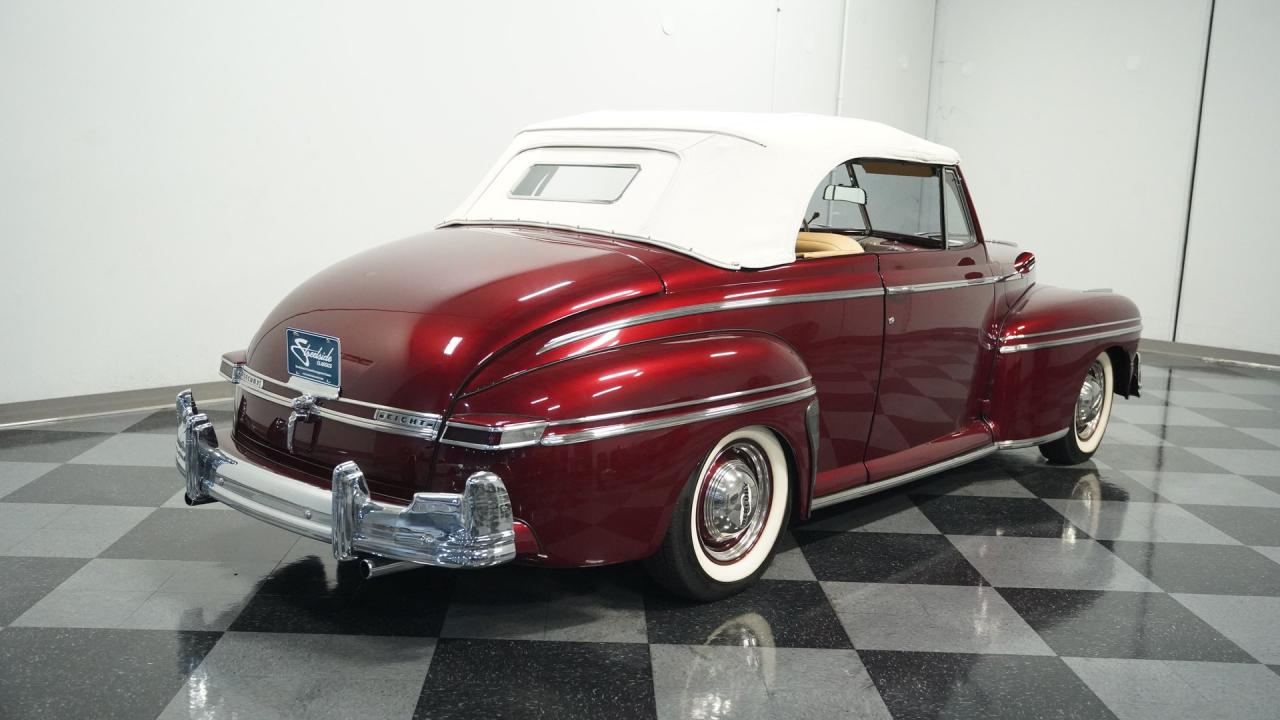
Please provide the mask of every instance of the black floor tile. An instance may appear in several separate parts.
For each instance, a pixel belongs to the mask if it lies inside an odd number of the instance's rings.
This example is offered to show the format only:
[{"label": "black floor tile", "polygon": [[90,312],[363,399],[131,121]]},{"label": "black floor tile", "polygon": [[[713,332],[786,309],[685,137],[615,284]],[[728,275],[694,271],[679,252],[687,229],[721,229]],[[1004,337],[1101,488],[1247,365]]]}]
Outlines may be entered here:
[{"label": "black floor tile", "polygon": [[1112,591],[1060,590],[1032,588],[1000,588],[999,592],[1059,656],[1125,658],[1226,662],[1252,662],[1252,657],[1166,594]]},{"label": "black floor tile", "polygon": [[[1019,537],[1060,537],[1072,526],[1063,516],[1039,499],[956,496],[911,496],[917,506],[942,533],[957,535],[997,535]],[[1075,537],[1081,537],[1081,530],[1071,530]]]},{"label": "black floor tile", "polygon": [[1166,425],[1138,425],[1136,426],[1167,442],[1185,448],[1240,449],[1262,449],[1267,451],[1275,447],[1253,436],[1230,427],[1210,427]]},{"label": "black floor tile", "polygon": [[102,553],[99,557],[168,560],[254,561],[279,561],[299,538],[292,533],[274,527],[238,512],[221,508],[162,508],[156,510]]},{"label": "black floor tile", "polygon": [[356,568],[345,563],[335,577],[318,558],[304,558],[277,568],[240,613],[230,628],[234,631],[434,637],[439,635],[452,593],[454,577],[449,571],[425,568],[367,581],[360,579]]},{"label": "black floor tile", "polygon": [[662,644],[760,646],[820,648],[852,648],[847,636],[818,582],[763,580],[739,594],[713,603],[694,603],[677,598],[656,586],[646,597],[646,618],[649,642]]},{"label": "black floor tile", "polygon": [[656,717],[652,674],[647,646],[639,644],[543,642],[444,639],[437,646],[414,716],[415,720],[487,720],[504,717],[573,719],[625,718],[638,720]]},{"label": "black floor tile", "polygon": [[990,655],[860,650],[859,655],[890,712],[896,720],[979,719],[987,720],[1092,719],[1115,718],[1107,707],[1058,657],[1003,655]]},{"label": "black floor tile", "polygon": [[39,462],[65,462],[72,459],[111,437],[111,434],[84,432],[40,430],[28,429],[0,430],[0,461]]},{"label": "black floor tile", "polygon": [[1280,565],[1250,547],[1183,543],[1159,543],[1099,541],[1128,564],[1150,579],[1166,592],[1199,594],[1280,596]]},{"label": "black floor tile", "polygon": [[1280,413],[1273,410],[1211,409],[1203,409],[1197,408],[1195,412],[1235,428],[1247,428],[1280,429]]},{"label": "black floor tile", "polygon": [[64,464],[4,497],[2,502],[12,502],[159,507],[172,497],[179,488],[178,480],[174,469],[170,467],[153,467],[79,464]]},{"label": "black floor tile", "polygon": [[1022,467],[1011,473],[1017,482],[1042,499],[1086,499],[1093,498],[1108,501],[1162,502],[1161,498],[1155,493],[1139,483],[1112,470],[1103,471],[1092,467],[1069,467],[1045,465]]},{"label": "black floor tile", "polygon": [[1230,472],[1182,448],[1170,445],[1152,446],[1109,444],[1104,440],[1094,456],[1100,461],[1117,470],[1131,470],[1208,473],[1227,473]]},{"label": "black floor tile", "polygon": [[1280,508],[1274,508],[1204,505],[1183,505],[1184,508],[1230,536],[1247,545],[1268,546],[1280,546]]},{"label": "black floor tile", "polygon": [[0,717],[29,720],[74,718],[150,720],[158,715],[220,637],[220,633],[131,630],[8,627],[0,635]]},{"label": "black floor tile", "polygon": [[[176,423],[175,412],[171,409],[157,411],[144,418],[127,428],[124,432],[167,433],[172,434],[176,433]],[[233,412],[230,410],[217,409],[211,410],[200,408],[200,412],[206,414],[214,425],[222,425],[231,423]]]},{"label": "black floor tile", "polygon": [[797,530],[793,532],[817,580],[826,581],[905,583],[948,585],[985,585],[983,577],[946,538],[940,535],[924,534],[858,532],[838,533]]},{"label": "black floor tile", "polygon": [[13,557],[0,556],[0,626],[10,623],[82,567],[89,560],[77,558]]}]

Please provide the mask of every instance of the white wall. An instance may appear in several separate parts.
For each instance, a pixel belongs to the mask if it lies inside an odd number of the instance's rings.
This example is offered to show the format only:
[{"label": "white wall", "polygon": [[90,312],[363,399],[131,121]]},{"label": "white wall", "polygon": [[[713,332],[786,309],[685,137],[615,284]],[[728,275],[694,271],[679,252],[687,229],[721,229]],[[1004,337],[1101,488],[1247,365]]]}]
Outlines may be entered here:
[{"label": "white wall", "polygon": [[1280,127],[1280,64],[1276,58],[1276,38],[1280,36],[1280,5],[1272,0],[1218,0],[1215,9],[1206,83],[1184,284],[1176,340],[1184,342],[1280,354],[1280,207],[1276,197],[1280,150],[1275,134]]},{"label": "white wall", "polygon": [[839,114],[882,122],[921,136],[925,135],[930,83],[935,10],[935,0],[849,0],[845,36],[844,57]]},{"label": "white wall", "polygon": [[1170,340],[1185,220],[1210,0],[1079,0],[1070,3],[1011,0],[939,0],[934,42],[934,69],[928,120],[929,137],[958,149],[987,236],[1015,242],[1037,254],[1040,281],[1068,287],[1110,287],[1136,300],[1144,316],[1144,337]]},{"label": "white wall", "polygon": [[840,0],[611,2],[359,3],[328,1],[253,2],[8,0],[0,4],[0,280],[0,403],[211,380],[220,352],[244,346],[269,307],[312,272],[362,249],[427,229],[462,198],[518,128],[533,121],[591,109],[665,108],[834,111],[843,7]]}]

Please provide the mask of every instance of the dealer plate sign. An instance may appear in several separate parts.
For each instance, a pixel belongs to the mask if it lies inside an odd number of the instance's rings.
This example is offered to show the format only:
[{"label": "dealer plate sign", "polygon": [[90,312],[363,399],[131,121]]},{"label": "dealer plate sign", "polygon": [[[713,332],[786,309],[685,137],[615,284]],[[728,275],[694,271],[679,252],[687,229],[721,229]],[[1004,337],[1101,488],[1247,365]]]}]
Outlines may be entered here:
[{"label": "dealer plate sign", "polygon": [[336,388],[340,387],[340,342],[338,338],[287,327],[286,335],[287,371],[289,375]]}]

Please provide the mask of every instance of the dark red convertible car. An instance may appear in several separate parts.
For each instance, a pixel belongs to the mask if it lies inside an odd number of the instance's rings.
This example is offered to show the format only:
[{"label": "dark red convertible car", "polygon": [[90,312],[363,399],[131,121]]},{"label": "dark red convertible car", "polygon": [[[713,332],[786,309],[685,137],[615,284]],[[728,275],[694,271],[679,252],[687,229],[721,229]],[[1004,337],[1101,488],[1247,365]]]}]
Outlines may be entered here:
[{"label": "dark red convertible car", "polygon": [[1038,446],[1050,463],[1081,463],[1097,450],[1115,398],[1138,392],[1140,315],[1132,301],[1106,291],[1075,291],[1037,285],[1032,254],[985,240],[954,151],[877,123],[823,116],[701,113],[594,113],[533,126],[520,133],[468,200],[434,231],[358,254],[305,281],[270,313],[246,349],[224,355],[220,373],[236,385],[232,436],[219,439],[188,391],[178,397],[177,463],[191,504],[219,501],[271,524],[331,543],[337,559],[362,561],[369,576],[420,566],[479,567],[514,561],[563,567],[644,560],[657,580],[677,593],[703,600],[731,595],[762,575],[786,523],[804,520],[813,510],[866,495],[1006,449]]}]

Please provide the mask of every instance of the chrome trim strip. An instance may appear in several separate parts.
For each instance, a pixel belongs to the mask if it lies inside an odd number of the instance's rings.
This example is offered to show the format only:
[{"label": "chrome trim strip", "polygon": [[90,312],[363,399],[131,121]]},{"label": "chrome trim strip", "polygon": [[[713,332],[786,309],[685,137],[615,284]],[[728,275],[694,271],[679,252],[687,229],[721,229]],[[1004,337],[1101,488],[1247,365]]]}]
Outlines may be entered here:
[{"label": "chrome trim strip", "polygon": [[1034,333],[1025,333],[1005,336],[1002,340],[1006,341],[1019,340],[1050,335],[1059,335],[1067,333],[1125,324],[1137,323],[1141,323],[1141,317],[1072,327],[1055,330],[1051,330]]},{"label": "chrome trim strip", "polygon": [[1080,336],[1040,342],[1036,343],[1027,343],[1011,345],[1002,345],[999,349],[1000,354],[1006,354],[1054,347],[1132,334],[1142,331],[1142,324]]},{"label": "chrome trim strip", "polygon": [[912,284],[908,285],[890,286],[886,288],[887,294],[895,295],[979,286],[1001,282],[1004,278],[993,275],[974,279]]},{"label": "chrome trim strip", "polygon": [[777,390],[797,384],[806,383],[812,380],[810,375],[796,380],[769,386],[711,396],[699,399],[643,408],[555,421],[549,423],[551,427],[575,424],[580,424],[663,411],[694,405],[710,403],[744,396]]},{"label": "chrome trim strip", "polygon": [[1070,428],[1063,428],[1063,429],[1037,437],[1022,439],[1005,440],[997,441],[995,445],[997,449],[1002,450],[1018,449],[1032,447],[1061,438],[1069,432]]},{"label": "chrome trim strip", "polygon": [[669,428],[719,417],[733,415],[783,405],[816,395],[816,388],[810,387],[775,397],[735,403],[673,416],[629,423],[622,423],[597,427],[568,433],[545,435],[541,441],[541,445],[560,445],[591,441],[626,434]]},{"label": "chrome trim strip", "polygon": [[540,355],[551,350],[594,336],[639,325],[662,321],[691,315],[759,306],[777,305],[882,296],[885,289],[877,287],[864,289],[766,297],[756,297],[699,304],[641,314],[601,324],[561,335],[551,339],[535,353]]},{"label": "chrome trim strip", "polygon": [[815,510],[896,487],[905,483],[956,467],[985,456],[996,451],[996,447],[993,443],[955,457],[890,478],[815,498],[811,501],[811,510]]},{"label": "chrome trim strip", "polygon": [[[355,402],[344,398],[339,402],[347,402],[389,411],[421,417],[433,424],[419,428],[412,428],[388,422],[355,416],[316,404],[310,412],[313,417],[325,418],[346,424],[367,429],[429,440],[436,440],[442,416],[359,402]],[[249,394],[292,409],[292,399],[279,395],[264,388],[241,382],[237,386]],[[247,376],[257,377],[277,385],[283,384],[243,366],[242,370]]]}]

